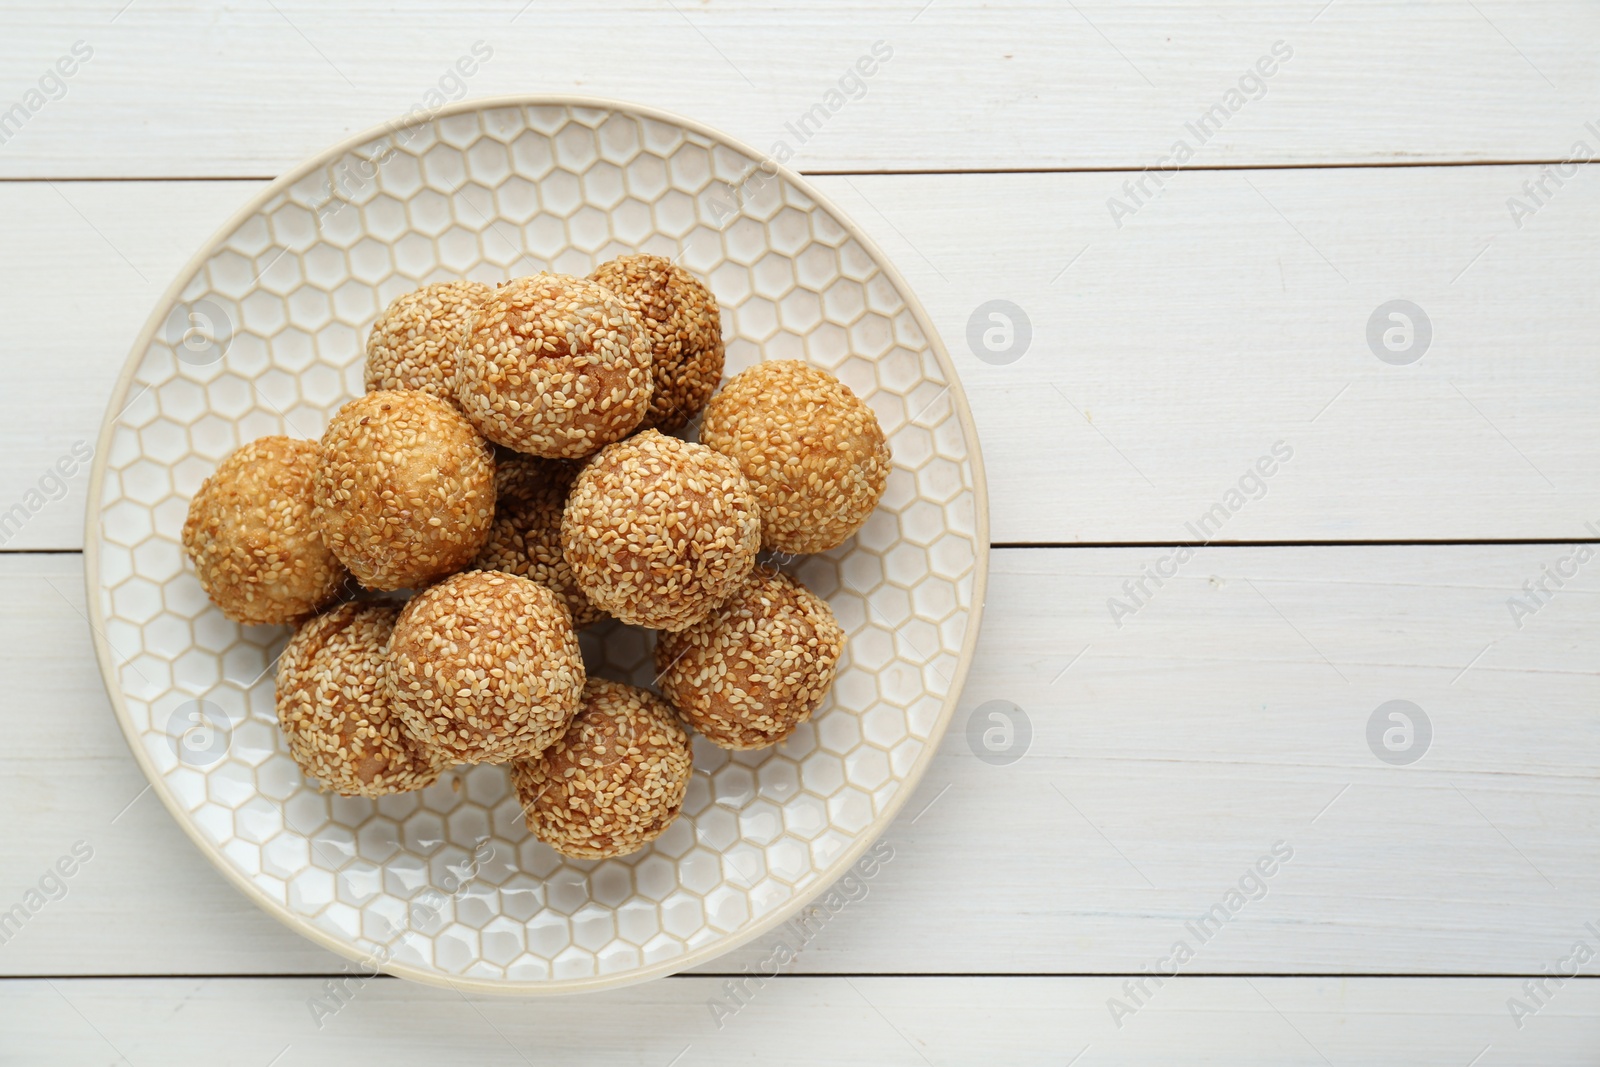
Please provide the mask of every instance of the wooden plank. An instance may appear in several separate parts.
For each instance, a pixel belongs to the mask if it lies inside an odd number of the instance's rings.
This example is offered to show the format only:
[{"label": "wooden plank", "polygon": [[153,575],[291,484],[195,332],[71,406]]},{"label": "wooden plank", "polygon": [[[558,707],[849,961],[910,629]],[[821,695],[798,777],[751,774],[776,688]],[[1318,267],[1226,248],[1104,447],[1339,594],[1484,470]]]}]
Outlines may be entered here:
[{"label": "wooden plank", "polygon": [[779,978],[749,989],[747,1004],[717,1025],[709,1005],[727,997],[721,979],[669,979],[625,990],[552,1000],[518,1001],[473,997],[390,979],[352,985],[337,1015],[314,1017],[307,1003],[329,994],[317,978],[10,981],[0,1005],[10,1063],[202,1063],[251,1067],[274,1062],[310,1066],[379,1061],[397,1067],[466,1061],[494,1067],[552,1062],[638,1065],[747,1063],[868,1065],[991,1063],[1108,1067],[1119,1064],[1317,1065],[1358,1063],[1387,1067],[1591,1064],[1600,1028],[1600,981],[1570,981],[1517,1029],[1505,1002],[1524,993],[1513,979],[1181,979],[1168,983],[1118,1029],[1105,1004],[1122,993],[1120,978]]},{"label": "wooden plank", "polygon": [[[588,94],[640,101],[702,119],[765,150],[784,139],[808,170],[1142,168],[1189,139],[1202,166],[1565,159],[1595,111],[1597,9],[1582,0],[1547,0],[1541,3],[1368,0],[1188,3],[1035,0],[980,9],[943,0],[766,4],[764,9],[645,0],[599,8],[572,0],[479,2],[442,8],[421,1],[336,7],[302,1],[216,8],[189,0],[141,0],[133,5],[35,2],[13,6],[0,60],[10,73],[3,101],[40,104],[0,152],[0,175],[15,177],[271,176],[354,132],[394,119],[426,99],[515,93]],[[25,96],[79,40],[93,55],[68,78],[42,87],[58,99]],[[878,40],[893,56],[858,87],[847,80],[836,105],[825,98]],[[785,130],[821,101],[834,112],[804,140]],[[1218,104],[1230,105],[1207,140],[1185,130]],[[1241,83],[1265,57],[1270,78]],[[472,74],[462,79],[451,68],[464,57]],[[484,63],[472,57],[476,41],[492,53]]]},{"label": "wooden plank", "polygon": [[[1517,229],[1505,203],[1539,172],[1526,166],[1183,174],[1117,229],[1103,206],[1129,176],[1100,174],[830,177],[817,182],[886,247],[923,300],[955,358],[979,427],[990,484],[993,537],[999,542],[1173,542],[1199,539],[1187,525],[1230,498],[1233,513],[1201,534],[1221,540],[1592,538],[1600,519],[1599,359],[1591,342],[1600,322],[1590,283],[1600,265],[1600,187],[1585,174],[1567,183]],[[29,255],[0,264],[0,297],[15,353],[0,439],[0,510],[22,499],[77,442],[94,442],[111,382],[157,296],[197,246],[260,185],[256,183],[114,182],[108,183],[0,183],[0,216]],[[1367,321],[1394,298],[1422,306],[1433,334],[1423,359],[1406,367],[1382,362],[1367,345]],[[1019,359],[1003,366],[980,359],[968,342],[968,320],[989,299],[1011,300],[1031,318],[1032,344]],[[76,474],[65,500],[38,509],[8,548],[80,548],[83,474]],[[1294,456],[1257,486],[1251,468],[1281,440]]]},{"label": "wooden plank", "polygon": [[[1170,958],[1177,940],[1193,950],[1184,973],[1542,974],[1599,926],[1591,872],[1600,863],[1600,733],[1594,728],[1600,618],[1592,560],[1517,628],[1507,600],[1567,553],[1560,546],[1211,548],[1188,562],[1117,626],[1106,604],[1127,581],[1161,565],[1162,549],[999,550],[995,552],[985,629],[956,722],[919,792],[886,837],[894,852],[864,897],[828,922],[793,967],[807,973],[1136,973]],[[83,618],[77,557],[12,554],[0,558],[0,807],[17,815],[0,868],[12,898],[32,885],[78,840],[95,851],[63,899],[44,908],[0,952],[0,974],[337,973],[344,962],[298,939],[227,888],[147,793],[99,690]],[[1392,766],[1369,748],[1368,723],[1381,705],[1414,701],[1431,723],[1431,745],[1418,763]],[[1005,700],[1023,709],[1030,740],[1003,766],[979,758],[984,727],[1002,725],[976,709]],[[1188,927],[1241,884],[1259,897],[1249,872],[1277,846],[1294,853],[1265,879],[1265,894],[1202,940]],[[771,940],[756,942],[708,967],[716,974],[747,967],[772,956]]]}]

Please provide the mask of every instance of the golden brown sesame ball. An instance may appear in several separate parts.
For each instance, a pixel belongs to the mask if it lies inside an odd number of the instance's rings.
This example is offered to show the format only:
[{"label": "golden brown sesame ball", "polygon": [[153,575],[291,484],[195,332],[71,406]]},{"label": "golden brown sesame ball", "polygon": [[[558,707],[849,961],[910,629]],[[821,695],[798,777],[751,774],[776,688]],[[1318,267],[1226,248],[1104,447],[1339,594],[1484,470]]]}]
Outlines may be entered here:
[{"label": "golden brown sesame ball", "polygon": [[639,427],[671,432],[682,428],[699,415],[720,381],[724,362],[724,347],[718,303],[707,287],[685,270],[664,257],[642,254],[622,256],[601,265],[589,277],[614,292],[636,319],[652,350],[653,392],[648,413]]},{"label": "golden brown sesame ball", "polygon": [[865,523],[884,492],[890,468],[890,449],[873,410],[835,377],[800,361],[762,362],[736,375],[709,403],[701,430],[701,442],[735,459],[756,493],[762,512],[762,542],[765,549],[796,553],[819,553],[843,543]]},{"label": "golden brown sesame ball", "polygon": [[382,603],[346,603],[299,626],[279,661],[276,690],[277,711],[293,757],[305,774],[340,795],[373,797],[422,788],[436,780],[448,761],[406,733],[393,709],[384,680],[387,644],[400,608]]},{"label": "golden brown sesame ball", "polygon": [[437,397],[417,391],[383,391],[364,395],[344,405],[331,421],[323,437],[315,486],[316,520],[327,544],[365,587],[382,590],[418,587],[466,567],[483,547],[494,515],[494,470],[492,450],[458,411]]},{"label": "golden brown sesame ball", "polygon": [[512,764],[512,777],[529,831],[565,856],[603,859],[633,853],[662,834],[679,815],[692,769],[689,738],[669,707],[648,691],[613,681],[592,678],[584,688],[582,707],[563,736],[537,759]]},{"label": "golden brown sesame ball", "polygon": [[456,400],[484,436],[500,445],[547,458],[582,458],[633,431],[649,408],[651,388],[651,354],[642,332],[615,294],[594,282],[562,275],[542,273],[505,282],[481,305],[466,329],[457,359]]},{"label": "golden brown sesame ball", "polygon": [[561,522],[566,500],[578,468],[567,461],[542,459],[508,451],[496,461],[496,515],[489,537],[473,566],[513,574],[534,580],[555,592],[571,615],[574,627],[581,628],[605,617],[585,597],[561,548]]},{"label": "golden brown sesame ball", "polygon": [[454,361],[464,327],[471,312],[494,292],[490,285],[469,281],[452,281],[427,285],[397,297],[376,320],[368,337],[365,382],[366,391],[420,390],[454,403]]},{"label": "golden brown sesame ball", "polygon": [[348,574],[326,545],[313,520],[313,482],[318,452],[318,443],[273,435],[248,443],[226,458],[192,498],[180,538],[205,592],[231,621],[254,624],[277,624],[297,621],[335,600]]},{"label": "golden brown sesame ball", "polygon": [[732,461],[704,446],[688,443],[650,430],[608,447],[582,470],[568,499],[562,522],[562,550],[581,587],[593,605],[627,623],[665,630],[680,630],[702,619],[735,589],[753,567],[759,544],[760,522],[755,497]]},{"label": "golden brown sesame ball", "polygon": [[769,746],[786,738],[817,709],[832,684],[846,636],[826,602],[783,573],[759,569],[740,590],[703,622],[684,631],[658,635],[654,653],[661,693],[693,727],[718,746],[731,749],[753,749]]},{"label": "golden brown sesame ball", "polygon": [[474,571],[450,577],[415,596],[402,611],[391,639],[388,677],[397,711],[410,734],[462,762],[496,762],[532,758],[561,736],[578,707],[585,676],[578,640],[565,608],[550,590],[526,578],[492,571]]}]

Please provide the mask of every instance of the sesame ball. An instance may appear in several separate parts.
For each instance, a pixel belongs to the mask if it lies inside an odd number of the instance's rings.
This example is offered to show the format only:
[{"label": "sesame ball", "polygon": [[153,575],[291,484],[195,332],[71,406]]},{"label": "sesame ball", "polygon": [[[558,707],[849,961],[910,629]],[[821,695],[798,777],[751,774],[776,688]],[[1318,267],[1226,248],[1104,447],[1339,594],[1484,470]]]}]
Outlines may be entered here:
[{"label": "sesame ball", "polygon": [[633,431],[648,410],[652,385],[650,349],[633,316],[610,290],[586,279],[543,273],[509,281],[495,290],[476,312],[465,331],[457,359],[456,400],[484,437],[500,445],[547,458],[582,458]]},{"label": "sesame ball", "polygon": [[686,721],[715,744],[727,749],[752,749],[770,746],[786,738],[818,708],[833,681],[846,636],[826,602],[783,573],[759,569],[750,581],[706,620],[682,632],[658,635],[654,652],[660,691]]},{"label": "sesame ball", "polygon": [[427,285],[397,297],[376,320],[368,337],[365,382],[366,391],[420,390],[454,403],[453,383],[456,353],[468,315],[494,291],[489,285],[470,281],[452,281]]},{"label": "sesame ball", "polygon": [[751,488],[732,461],[710,449],[650,430],[608,447],[582,470],[568,499],[562,522],[562,549],[583,591],[599,609],[627,623],[663,630],[680,630],[702,619],[735,589],[755,565],[761,522]]},{"label": "sesame ball", "polygon": [[890,449],[872,409],[834,376],[798,361],[771,361],[758,364],[736,375],[709,403],[699,436],[703,443],[736,460],[761,503],[763,548],[794,553],[819,553],[843,543],[865,523],[884,492],[890,468]]},{"label": "sesame ball", "polygon": [[488,540],[473,566],[517,575],[537,581],[555,593],[570,613],[574,626],[580,628],[600,620],[605,615],[587,600],[561,550],[561,521],[567,497],[577,473],[576,466],[566,461],[544,459],[508,452],[496,462],[496,513]]},{"label": "sesame ball", "polygon": [[605,858],[633,853],[662,834],[679,815],[692,769],[689,738],[666,703],[645,690],[609,680],[593,679],[584,687],[582,707],[563,736],[537,759],[512,764],[512,777],[529,831],[563,855],[582,858]]},{"label": "sesame ball", "polygon": [[412,735],[463,762],[496,762],[532,758],[562,735],[578,706],[585,677],[578,641],[565,608],[550,590],[526,578],[492,571],[474,571],[450,577],[415,596],[402,611],[391,639],[388,678],[397,712]]},{"label": "sesame ball", "polygon": [[254,624],[277,624],[297,621],[335,600],[348,573],[326,545],[313,520],[313,483],[318,453],[318,443],[273,435],[248,443],[226,458],[192,498],[180,539],[205,592],[231,621]]},{"label": "sesame ball", "polygon": [[649,410],[639,428],[671,432],[681,429],[699,415],[720,381],[725,359],[718,303],[707,287],[691,274],[662,256],[642,254],[622,256],[601,265],[589,277],[614,292],[636,319],[652,351],[653,391]]},{"label": "sesame ball", "polygon": [[484,546],[494,514],[494,467],[491,449],[457,410],[435,396],[417,391],[383,391],[365,395],[344,405],[331,421],[323,437],[315,485],[316,520],[330,548],[366,588],[385,590],[419,587],[466,567]]},{"label": "sesame ball", "polygon": [[276,693],[278,716],[294,760],[305,774],[340,795],[373,797],[422,788],[434,782],[449,761],[412,738],[403,728],[394,712],[384,681],[387,645],[400,609],[383,603],[346,603],[299,626],[278,663]]}]

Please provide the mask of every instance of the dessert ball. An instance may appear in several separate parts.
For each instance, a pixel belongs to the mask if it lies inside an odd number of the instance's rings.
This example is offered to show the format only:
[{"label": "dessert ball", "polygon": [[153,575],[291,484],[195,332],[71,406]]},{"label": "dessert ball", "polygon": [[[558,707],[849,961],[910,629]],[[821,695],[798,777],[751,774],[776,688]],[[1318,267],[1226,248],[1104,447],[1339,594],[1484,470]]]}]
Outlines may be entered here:
[{"label": "dessert ball", "polygon": [[485,299],[466,329],[457,358],[456,400],[484,437],[500,445],[547,458],[582,458],[635,430],[649,407],[651,388],[651,352],[632,315],[609,289],[586,279],[543,273],[506,282]]},{"label": "dessert ball", "polygon": [[400,725],[384,683],[386,649],[399,609],[391,604],[347,602],[299,626],[279,661],[276,683],[277,712],[293,758],[305,774],[340,795],[373,797],[421,788],[436,780],[448,761],[413,738]]},{"label": "dessert ball", "polygon": [[835,377],[799,361],[772,361],[759,364],[735,376],[709,403],[700,433],[701,442],[734,459],[750,483],[761,506],[763,548],[794,553],[818,553],[843,543],[863,525],[883,495],[890,468],[890,449],[873,410]]},{"label": "dessert ball", "polygon": [[760,568],[738,592],[704,621],[682,632],[658,635],[654,653],[661,692],[686,721],[718,746],[730,749],[755,749],[775,744],[789,735],[817,709],[832,684],[846,637],[827,603],[785,574]]},{"label": "dessert ball", "polygon": [[597,608],[627,623],[663,630],[680,630],[699,621],[732,592],[754,566],[760,535],[759,511],[749,485],[731,460],[705,447],[650,431],[609,446],[582,470],[567,501],[562,523],[563,553],[584,593]]},{"label": "dessert ball", "polygon": [[313,483],[318,453],[318,443],[272,435],[247,444],[226,458],[193,496],[181,534],[182,543],[205,592],[231,621],[255,624],[276,624],[296,621],[334,601],[348,574],[324,541],[314,521]]},{"label": "dessert ball", "polygon": [[527,577],[549,588],[563,603],[578,629],[604,618],[603,613],[587,600],[561,550],[561,521],[567,497],[578,469],[567,461],[542,459],[509,452],[496,462],[496,513],[489,537],[473,566]]},{"label": "dessert ball", "polygon": [[456,353],[468,315],[492,293],[490,285],[465,280],[431,284],[397,297],[377,319],[368,337],[365,382],[366,391],[419,390],[454,402],[453,383]]},{"label": "dessert ball", "polygon": [[565,608],[550,590],[528,579],[495,571],[473,571],[451,577],[414,596],[401,613],[390,642],[388,680],[397,711],[409,733],[461,763],[496,762],[533,758],[563,734],[578,706],[585,678],[578,641]]},{"label": "dessert ball", "polygon": [[563,736],[537,759],[513,764],[512,776],[529,831],[564,855],[585,858],[604,858],[632,853],[662,834],[679,815],[692,769],[689,738],[667,705],[649,692],[617,682],[593,678],[584,688],[582,707]]},{"label": "dessert ball", "polygon": [[670,432],[681,429],[701,413],[721,378],[725,358],[718,304],[706,286],[687,271],[659,255],[624,255],[599,266],[589,277],[612,291],[633,315],[652,352],[653,390],[649,410],[640,426]]},{"label": "dessert ball", "polygon": [[459,412],[439,398],[419,391],[381,391],[363,396],[344,405],[330,423],[322,439],[315,487],[316,521],[328,546],[365,587],[382,590],[419,587],[468,566],[485,544],[494,515],[494,467],[491,449]]}]

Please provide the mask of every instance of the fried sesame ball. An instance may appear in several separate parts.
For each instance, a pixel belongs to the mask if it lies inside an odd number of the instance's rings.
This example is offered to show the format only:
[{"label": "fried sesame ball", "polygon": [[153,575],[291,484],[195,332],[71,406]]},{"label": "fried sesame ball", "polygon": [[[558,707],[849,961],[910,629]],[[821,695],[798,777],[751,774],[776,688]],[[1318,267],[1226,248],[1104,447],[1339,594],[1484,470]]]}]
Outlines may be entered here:
[{"label": "fried sesame ball", "polygon": [[271,435],[246,444],[223,461],[192,498],[180,539],[205,592],[230,620],[254,625],[295,622],[334,601],[348,573],[325,543],[313,520],[313,483],[318,453],[318,443]]},{"label": "fried sesame ball", "polygon": [[668,705],[647,691],[613,681],[592,678],[584,688],[582,707],[563,736],[537,759],[512,764],[512,777],[530,832],[566,857],[605,858],[633,853],[662,834],[679,815],[692,769],[689,738]]},{"label": "fried sesame ball", "polygon": [[408,735],[395,715],[384,680],[387,644],[400,609],[384,603],[346,603],[305,622],[296,631],[279,661],[276,680],[276,709],[293,758],[305,774],[340,795],[373,797],[422,788],[436,780],[449,761]]},{"label": "fried sesame ball", "polygon": [[614,292],[636,319],[652,350],[653,395],[640,429],[656,428],[666,432],[678,431],[699,415],[720,381],[725,359],[718,303],[707,287],[685,270],[664,257],[642,254],[622,256],[601,265],[589,277]]},{"label": "fried sesame ball", "polygon": [[469,281],[451,281],[427,285],[397,297],[376,320],[368,337],[365,382],[366,391],[420,390],[454,403],[455,356],[469,314],[494,291],[490,285]]},{"label": "fried sesame ball", "polygon": [[664,630],[680,630],[702,619],[735,589],[755,564],[761,523],[754,495],[733,461],[709,449],[650,430],[608,447],[582,470],[568,499],[562,522],[562,550],[586,596],[600,609],[626,623]]},{"label": "fried sesame ball", "polygon": [[467,328],[457,358],[456,400],[484,437],[500,445],[547,458],[581,458],[634,431],[649,408],[652,384],[650,347],[632,315],[611,291],[590,280],[543,273],[512,280],[497,288],[477,310]]},{"label": "fried sesame ball", "polygon": [[468,566],[486,542],[494,512],[494,468],[492,450],[460,413],[443,400],[421,391],[382,391],[365,395],[345,404],[332,419],[322,439],[318,470],[314,485],[317,523],[330,548],[365,587],[382,590],[419,587]]},{"label": "fried sesame ball", "polygon": [[783,573],[761,567],[740,590],[703,622],[686,630],[658,636],[654,652],[660,691],[687,722],[718,746],[730,749],[753,749],[769,746],[786,738],[817,709],[832,684],[846,636],[826,602]]},{"label": "fried sesame ball", "polygon": [[488,540],[473,566],[513,574],[534,580],[554,591],[570,613],[574,627],[582,628],[605,617],[583,594],[561,548],[561,521],[568,494],[578,469],[568,461],[541,459],[509,451],[496,462],[496,515]]},{"label": "fried sesame ball", "polygon": [[416,595],[402,611],[391,638],[388,678],[397,712],[412,735],[463,762],[501,762],[534,757],[562,735],[578,707],[585,677],[578,641],[567,612],[553,592],[528,578],[492,571],[474,571],[453,576]]},{"label": "fried sesame ball", "polygon": [[890,449],[873,410],[835,377],[797,360],[761,362],[733,377],[708,405],[700,434],[701,442],[735,459],[757,495],[762,511],[762,542],[765,549],[795,553],[819,553],[843,543],[865,523],[884,492],[890,468]]}]

